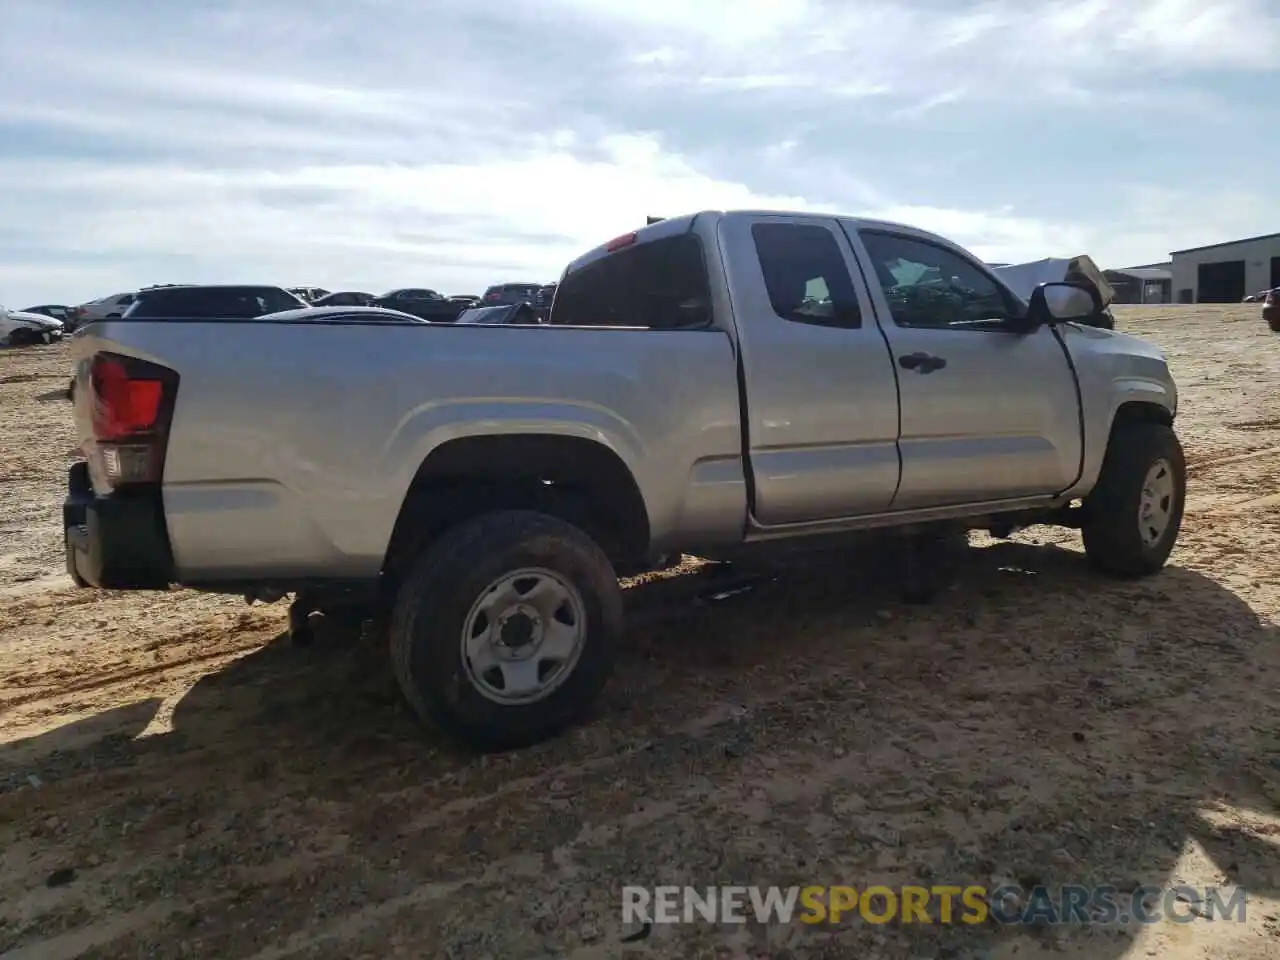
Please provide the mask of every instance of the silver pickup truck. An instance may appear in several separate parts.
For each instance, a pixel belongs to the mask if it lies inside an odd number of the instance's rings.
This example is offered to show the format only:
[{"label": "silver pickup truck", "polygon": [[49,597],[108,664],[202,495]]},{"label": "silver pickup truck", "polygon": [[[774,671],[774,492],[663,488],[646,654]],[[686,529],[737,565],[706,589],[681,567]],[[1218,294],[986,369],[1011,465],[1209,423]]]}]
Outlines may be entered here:
[{"label": "silver pickup truck", "polygon": [[1101,309],[1096,291],[1065,283],[1040,285],[1024,303],[970,253],[938,236],[900,224],[812,214],[707,212],[659,221],[586,253],[563,271],[548,325],[414,325],[363,319],[97,320],[74,334],[75,414],[87,462],[71,467],[64,519],[68,571],[80,585],[109,589],[167,589],[172,583],[270,601],[294,594],[292,623],[301,637],[306,614],[354,604],[383,615],[396,672],[408,700],[421,715],[480,748],[503,748],[547,738],[576,720],[604,688],[622,628],[620,577],[683,552],[718,559],[782,544],[793,550],[889,530],[914,538],[957,527],[1003,534],[1036,522],[1079,528],[1092,565],[1114,577],[1148,576],[1164,566],[1181,526],[1185,465],[1173,428],[1177,391],[1160,351],[1140,339],[1088,325]]}]

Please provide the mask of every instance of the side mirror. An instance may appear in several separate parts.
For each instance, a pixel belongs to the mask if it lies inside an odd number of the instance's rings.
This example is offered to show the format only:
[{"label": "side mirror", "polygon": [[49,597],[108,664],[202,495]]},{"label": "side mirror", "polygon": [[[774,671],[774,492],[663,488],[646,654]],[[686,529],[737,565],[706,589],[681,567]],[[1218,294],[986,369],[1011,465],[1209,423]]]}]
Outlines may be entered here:
[{"label": "side mirror", "polygon": [[1096,321],[1104,308],[1097,290],[1088,284],[1064,281],[1043,283],[1036,287],[1031,295],[1025,321],[1028,328],[1046,324],[1069,322],[1091,323]]}]

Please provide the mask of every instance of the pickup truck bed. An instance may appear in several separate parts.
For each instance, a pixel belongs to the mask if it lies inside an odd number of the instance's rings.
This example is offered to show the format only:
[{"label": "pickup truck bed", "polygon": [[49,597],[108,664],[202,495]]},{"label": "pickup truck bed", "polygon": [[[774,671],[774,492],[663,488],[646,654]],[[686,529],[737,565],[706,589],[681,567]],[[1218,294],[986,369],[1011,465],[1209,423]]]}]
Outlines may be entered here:
[{"label": "pickup truck bed", "polygon": [[779,544],[792,549],[881,527],[911,534],[967,526],[1003,531],[1035,521],[1082,527],[1090,560],[1110,574],[1138,577],[1159,570],[1176,540],[1186,480],[1173,423],[1177,393],[1160,352],[1140,340],[1087,325],[1101,309],[1095,292],[1065,284],[1046,284],[1023,302],[962,247],[903,225],[803,214],[708,212],[659,222],[591,251],[565,268],[549,325],[437,326],[367,322],[97,322],[76,334],[76,417],[89,462],[72,471],[66,517],[69,568],[80,582],[97,587],[152,589],[175,583],[269,599],[293,592],[300,637],[305,613],[355,600],[389,616],[393,659],[406,694],[420,713],[475,744],[506,746],[546,737],[579,716],[604,685],[621,620],[617,575],[683,551],[716,558]]}]

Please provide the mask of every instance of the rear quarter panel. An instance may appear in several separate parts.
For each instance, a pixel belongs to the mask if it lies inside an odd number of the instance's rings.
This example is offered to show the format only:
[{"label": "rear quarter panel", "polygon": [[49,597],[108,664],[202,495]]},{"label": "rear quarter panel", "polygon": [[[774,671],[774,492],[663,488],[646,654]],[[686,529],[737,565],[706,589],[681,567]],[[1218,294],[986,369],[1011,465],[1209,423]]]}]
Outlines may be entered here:
[{"label": "rear quarter panel", "polygon": [[654,543],[740,537],[746,513],[736,373],[730,339],[721,330],[671,332],[583,328],[242,323],[125,322],[98,324],[76,339],[76,357],[111,348],[177,369],[180,383],[164,474],[165,511],[179,574],[184,581],[250,579],[272,576],[371,576],[379,572],[397,515],[414,475],[429,454],[451,439],[485,434],[548,433],[583,437],[611,448],[631,470],[646,501]]}]

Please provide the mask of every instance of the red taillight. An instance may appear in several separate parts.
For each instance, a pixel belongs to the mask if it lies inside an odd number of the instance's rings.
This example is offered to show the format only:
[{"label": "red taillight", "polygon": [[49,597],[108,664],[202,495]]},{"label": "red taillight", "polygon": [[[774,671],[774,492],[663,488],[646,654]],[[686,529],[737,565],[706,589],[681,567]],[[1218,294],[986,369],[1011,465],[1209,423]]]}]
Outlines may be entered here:
[{"label": "red taillight", "polygon": [[98,483],[110,490],[125,486],[160,482],[170,420],[177,387],[177,375],[167,368],[141,360],[101,352],[93,358],[90,371],[92,439],[89,458],[91,472]]},{"label": "red taillight", "polygon": [[152,430],[156,425],[159,418],[164,389],[163,381],[156,379],[131,377],[124,361],[100,354],[93,361],[91,375],[95,398],[93,413],[93,426],[95,438],[101,441],[115,441]]},{"label": "red taillight", "polygon": [[606,251],[611,253],[637,243],[638,235],[635,231],[613,239],[606,244]]}]

